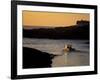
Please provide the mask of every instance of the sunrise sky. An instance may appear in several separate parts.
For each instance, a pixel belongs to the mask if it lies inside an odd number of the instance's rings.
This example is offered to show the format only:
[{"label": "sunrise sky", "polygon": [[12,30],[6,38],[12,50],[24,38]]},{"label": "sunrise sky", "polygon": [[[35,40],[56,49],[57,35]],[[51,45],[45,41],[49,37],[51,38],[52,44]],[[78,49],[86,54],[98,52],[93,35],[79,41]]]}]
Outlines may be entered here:
[{"label": "sunrise sky", "polygon": [[69,13],[65,12],[67,13],[55,12],[41,12],[27,11],[23,11],[22,16],[23,26],[28,28],[31,27],[32,28],[41,26],[45,28],[46,27],[58,27],[56,26],[60,27],[59,26],[61,27],[75,25],[77,20],[88,20],[88,22],[90,18],[89,14],[83,13]]}]

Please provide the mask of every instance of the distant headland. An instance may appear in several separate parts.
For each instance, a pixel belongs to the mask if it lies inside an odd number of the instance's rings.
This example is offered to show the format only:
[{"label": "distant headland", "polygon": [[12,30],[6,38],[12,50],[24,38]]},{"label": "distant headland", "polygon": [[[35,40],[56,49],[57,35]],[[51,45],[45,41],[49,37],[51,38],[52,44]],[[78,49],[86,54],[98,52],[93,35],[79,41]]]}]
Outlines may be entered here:
[{"label": "distant headland", "polygon": [[78,20],[80,21],[76,21],[76,25],[69,26],[65,26],[61,27],[63,26],[59,26],[52,28],[42,28],[42,26],[39,26],[40,28],[27,29],[23,28],[23,37],[32,38],[41,38],[56,39],[89,39],[89,30],[90,22],[88,21],[82,20]]}]

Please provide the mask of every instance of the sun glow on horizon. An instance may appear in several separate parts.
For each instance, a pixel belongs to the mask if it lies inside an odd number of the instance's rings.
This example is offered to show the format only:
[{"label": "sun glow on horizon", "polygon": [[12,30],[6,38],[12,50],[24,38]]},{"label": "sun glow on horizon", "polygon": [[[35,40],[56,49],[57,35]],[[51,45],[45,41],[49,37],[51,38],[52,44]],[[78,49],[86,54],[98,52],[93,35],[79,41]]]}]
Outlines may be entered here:
[{"label": "sun glow on horizon", "polygon": [[29,27],[33,28],[36,27],[40,27],[40,26],[45,28],[52,27],[63,27],[68,26],[75,25],[78,20],[84,20],[89,21],[90,19],[90,15],[87,13],[74,13],[60,12],[40,12],[28,11],[24,11],[22,12],[23,18],[22,16],[23,21],[22,19],[23,23],[23,26],[29,28]]}]

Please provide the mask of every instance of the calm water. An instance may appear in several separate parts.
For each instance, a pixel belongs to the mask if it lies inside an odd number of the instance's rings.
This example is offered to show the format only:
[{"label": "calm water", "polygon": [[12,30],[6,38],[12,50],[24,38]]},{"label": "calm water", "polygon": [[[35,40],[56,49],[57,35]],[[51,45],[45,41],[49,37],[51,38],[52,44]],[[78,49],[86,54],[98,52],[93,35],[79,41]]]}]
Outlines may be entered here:
[{"label": "calm water", "polygon": [[[54,54],[61,55],[56,57],[52,60],[53,64],[52,62],[52,67],[56,67],[71,66],[82,66],[89,65],[89,44],[87,44],[85,43],[89,40],[67,40],[63,39],[65,40],[60,40],[46,39],[36,39],[24,38],[23,41],[23,46],[37,49],[42,51],[47,52],[51,54]],[[70,52],[67,54],[63,54],[62,49],[63,49],[65,44],[71,44],[73,48],[78,49],[76,50],[80,50],[80,52]]]}]

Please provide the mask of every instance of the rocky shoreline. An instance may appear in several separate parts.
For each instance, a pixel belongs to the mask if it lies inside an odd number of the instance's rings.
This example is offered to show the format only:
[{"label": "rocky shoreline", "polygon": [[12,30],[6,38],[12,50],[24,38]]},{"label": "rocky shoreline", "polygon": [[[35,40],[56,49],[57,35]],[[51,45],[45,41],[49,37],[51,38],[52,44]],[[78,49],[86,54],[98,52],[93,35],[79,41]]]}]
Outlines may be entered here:
[{"label": "rocky shoreline", "polygon": [[36,49],[25,47],[23,47],[23,68],[40,68],[51,67],[52,61],[52,60],[56,55],[51,54],[44,52],[41,51]]}]

